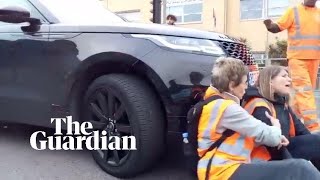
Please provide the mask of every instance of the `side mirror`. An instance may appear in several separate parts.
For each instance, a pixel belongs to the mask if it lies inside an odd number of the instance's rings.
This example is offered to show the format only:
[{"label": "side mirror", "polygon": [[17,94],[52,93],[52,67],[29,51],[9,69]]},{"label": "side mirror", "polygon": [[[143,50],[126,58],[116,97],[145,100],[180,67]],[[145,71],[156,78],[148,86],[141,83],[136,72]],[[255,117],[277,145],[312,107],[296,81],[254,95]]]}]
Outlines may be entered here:
[{"label": "side mirror", "polygon": [[22,7],[18,6],[6,6],[8,7],[4,7],[0,8],[0,20],[1,22],[12,23],[22,23],[27,22],[31,25],[22,27],[22,30],[25,31],[33,31],[39,29],[39,25],[41,25],[41,21],[39,19],[35,18],[31,18],[30,12],[26,9]]}]

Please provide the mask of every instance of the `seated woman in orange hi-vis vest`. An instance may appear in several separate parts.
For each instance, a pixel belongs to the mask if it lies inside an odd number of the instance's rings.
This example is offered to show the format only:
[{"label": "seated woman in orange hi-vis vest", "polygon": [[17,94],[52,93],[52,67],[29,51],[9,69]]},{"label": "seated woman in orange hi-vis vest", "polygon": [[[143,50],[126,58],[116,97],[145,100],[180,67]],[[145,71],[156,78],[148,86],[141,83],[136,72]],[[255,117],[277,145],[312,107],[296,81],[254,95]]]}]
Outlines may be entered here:
[{"label": "seated woman in orange hi-vis vest", "polygon": [[242,106],[251,114],[256,118],[269,125],[273,126],[266,112],[279,120],[281,125],[282,134],[289,140],[289,144],[286,149],[277,150],[277,148],[273,148],[261,146],[254,149],[252,155],[252,161],[258,161],[277,160],[284,159],[285,151],[288,151],[293,158],[302,158],[310,161],[320,170],[320,135],[315,134],[311,134],[309,130],[305,126],[297,117],[291,109],[289,104],[292,81],[285,67],[279,66],[268,66],[260,71],[258,79],[256,82],[255,87],[249,87],[244,96]]},{"label": "seated woman in orange hi-vis vest", "polygon": [[[240,102],[248,86],[247,78],[248,70],[241,60],[230,58],[219,58],[214,63],[212,71],[211,84],[205,93],[204,100],[215,97],[219,97],[203,106],[199,120],[198,133],[198,154],[200,158],[197,167],[197,175],[199,180],[242,180],[246,179],[255,180],[283,180],[320,179],[320,172],[310,163],[306,160],[302,159],[290,159],[274,161],[251,162],[251,154],[255,146],[262,145],[281,148],[288,145],[288,139],[283,136],[281,130],[279,120],[270,116],[270,120],[274,126],[268,125],[250,115],[246,110],[241,107]],[[221,137],[226,137],[219,146],[211,150],[211,145],[221,140]],[[226,136],[226,131],[233,131],[233,134]]]},{"label": "seated woman in orange hi-vis vest", "polygon": [[294,89],[294,93],[292,109],[296,114],[304,123],[311,133],[316,133],[320,132],[319,121],[317,115],[317,106],[314,93],[316,86],[317,77],[320,60],[320,8],[315,7],[317,0],[304,0],[303,3],[288,8],[286,12],[275,22],[269,19],[265,20],[264,23],[269,32],[276,33],[286,30],[287,31],[288,39],[287,57],[289,70],[292,78],[292,84]]}]

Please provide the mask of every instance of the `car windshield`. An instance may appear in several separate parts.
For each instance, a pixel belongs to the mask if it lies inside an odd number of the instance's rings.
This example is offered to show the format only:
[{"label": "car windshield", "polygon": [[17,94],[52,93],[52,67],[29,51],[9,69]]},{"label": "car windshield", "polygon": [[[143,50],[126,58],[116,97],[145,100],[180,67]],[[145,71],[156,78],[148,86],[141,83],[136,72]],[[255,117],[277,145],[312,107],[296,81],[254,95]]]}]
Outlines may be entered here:
[{"label": "car windshield", "polygon": [[61,23],[76,24],[94,24],[124,22],[124,20],[120,17],[106,9],[99,0],[39,0]]}]

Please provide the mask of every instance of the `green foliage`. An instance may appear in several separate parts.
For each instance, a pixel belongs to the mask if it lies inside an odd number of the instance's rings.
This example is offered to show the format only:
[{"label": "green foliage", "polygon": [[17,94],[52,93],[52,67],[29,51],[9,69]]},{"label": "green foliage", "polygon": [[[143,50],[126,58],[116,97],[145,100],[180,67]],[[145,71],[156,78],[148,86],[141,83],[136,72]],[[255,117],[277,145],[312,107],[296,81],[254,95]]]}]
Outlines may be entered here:
[{"label": "green foliage", "polygon": [[247,39],[242,37],[241,38],[240,36],[239,41],[245,44],[250,51],[251,49],[251,47]]},{"label": "green foliage", "polygon": [[[285,40],[278,40],[278,38],[275,44],[270,44],[268,48],[268,54],[269,58],[286,58],[287,56],[286,51],[287,53],[287,41]],[[278,65],[287,66],[287,61],[285,60],[272,60],[271,63],[272,64]]]},{"label": "green foliage", "polygon": [[287,41],[285,40],[277,40],[275,44],[273,44],[269,45],[268,50],[268,54],[269,58],[286,58],[287,45]]}]

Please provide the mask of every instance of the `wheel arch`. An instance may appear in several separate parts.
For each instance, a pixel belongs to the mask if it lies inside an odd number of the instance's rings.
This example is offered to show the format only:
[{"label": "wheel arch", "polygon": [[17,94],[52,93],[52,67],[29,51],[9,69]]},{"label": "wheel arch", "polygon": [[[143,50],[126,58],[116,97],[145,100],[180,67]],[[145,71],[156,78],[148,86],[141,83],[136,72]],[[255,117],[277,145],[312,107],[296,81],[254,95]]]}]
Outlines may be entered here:
[{"label": "wheel arch", "polygon": [[[89,86],[95,79],[103,75],[114,73],[118,73],[134,75],[139,77],[149,84],[149,85],[160,100],[163,113],[166,118],[167,114],[167,106],[170,102],[169,94],[165,85],[161,79],[153,69],[139,59],[130,55],[122,53],[116,52],[107,52],[94,55],[90,57],[83,61],[75,71],[70,75],[69,82],[70,86],[67,93],[67,105],[69,108],[70,114],[77,120],[81,120],[81,111],[82,101],[81,99]],[[165,121],[165,127],[167,127],[167,121]]]}]

